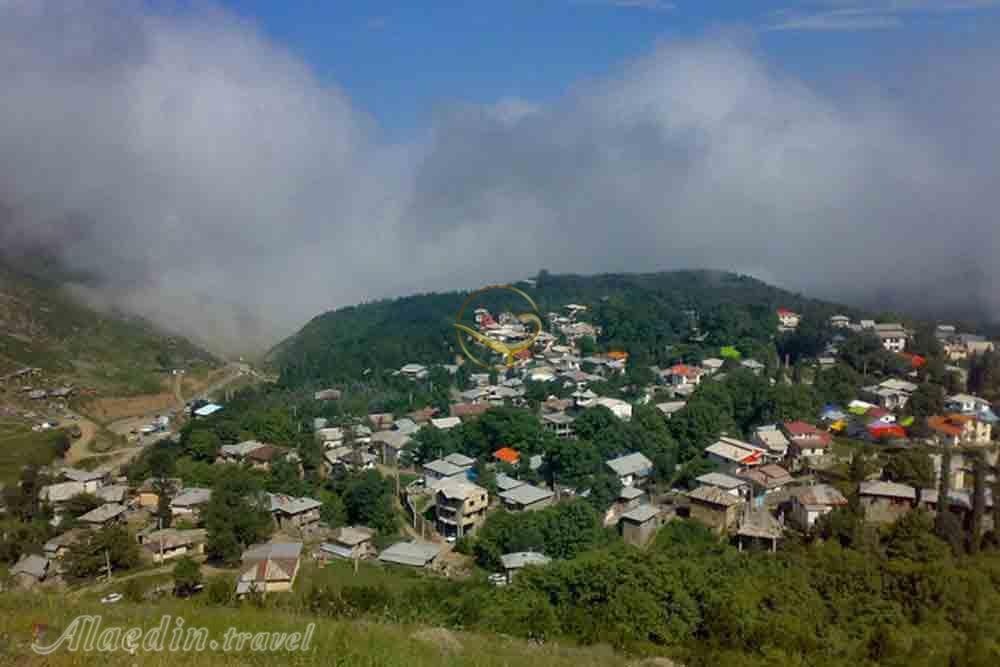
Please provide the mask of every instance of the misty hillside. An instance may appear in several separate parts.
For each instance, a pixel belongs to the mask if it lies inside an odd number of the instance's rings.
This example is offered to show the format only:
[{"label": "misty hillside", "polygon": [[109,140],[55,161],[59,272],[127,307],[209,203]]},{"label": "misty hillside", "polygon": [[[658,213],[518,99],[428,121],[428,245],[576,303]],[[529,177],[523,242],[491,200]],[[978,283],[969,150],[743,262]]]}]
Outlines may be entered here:
[{"label": "misty hillside", "polygon": [[99,312],[77,299],[57,282],[60,276],[47,277],[10,263],[0,262],[0,376],[28,366],[41,368],[50,374],[62,377],[65,383],[94,387],[100,391],[118,395],[159,392],[163,371],[192,364],[215,361],[211,355],[183,338],[165,334],[146,321],[116,312]]},{"label": "misty hillside", "polygon": [[[824,319],[838,312],[854,316],[858,311],[787,292],[750,277],[717,271],[677,271],[645,274],[553,275],[542,272],[534,284],[522,283],[543,314],[572,302],[589,306],[591,320],[604,330],[598,345],[627,351],[635,357],[657,363],[666,359],[668,345],[684,342],[692,335],[692,310],[709,336],[707,344],[728,345],[742,341],[764,343],[770,340],[775,328],[775,310],[779,307],[794,309],[809,318]],[[273,349],[267,359],[276,366],[285,385],[296,386],[355,380],[409,363],[451,363],[456,352],[452,324],[467,292],[418,295],[351,306],[322,314],[308,323],[302,330]],[[523,308],[516,297],[499,296],[483,302],[490,310]]]}]

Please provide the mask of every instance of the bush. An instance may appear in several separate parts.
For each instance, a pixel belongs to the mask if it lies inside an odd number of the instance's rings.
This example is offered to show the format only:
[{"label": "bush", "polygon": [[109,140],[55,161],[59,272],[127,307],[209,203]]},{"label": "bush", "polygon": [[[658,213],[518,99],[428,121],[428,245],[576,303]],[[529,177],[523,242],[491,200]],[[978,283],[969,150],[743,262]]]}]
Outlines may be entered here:
[{"label": "bush", "polygon": [[222,574],[210,578],[206,586],[208,599],[212,604],[221,605],[229,604],[233,600],[235,592],[235,579],[228,575]]}]

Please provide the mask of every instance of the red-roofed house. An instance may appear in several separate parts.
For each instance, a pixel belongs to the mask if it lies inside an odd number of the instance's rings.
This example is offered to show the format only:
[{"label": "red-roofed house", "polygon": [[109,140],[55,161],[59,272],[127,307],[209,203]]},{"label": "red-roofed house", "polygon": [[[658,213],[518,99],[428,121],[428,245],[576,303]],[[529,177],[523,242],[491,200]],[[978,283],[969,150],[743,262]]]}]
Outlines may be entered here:
[{"label": "red-roofed house", "polygon": [[832,442],[832,436],[828,433],[820,430],[814,425],[801,421],[793,421],[782,424],[782,429],[790,443],[789,452],[794,458],[803,457],[809,458],[821,456],[827,452]]},{"label": "red-roofed house", "polygon": [[907,360],[910,364],[912,368],[917,369],[926,365],[927,359],[920,355],[904,351],[900,353],[900,356]]},{"label": "red-roofed house", "polygon": [[932,416],[927,419],[927,425],[933,433],[938,444],[951,446],[989,444],[991,440],[991,424],[978,419],[971,415],[952,414],[945,416]]},{"label": "red-roofed house", "polygon": [[678,364],[668,369],[665,374],[669,382],[674,386],[693,385],[698,385],[704,373],[703,369],[696,367],[683,364]]},{"label": "red-roofed house", "polygon": [[801,319],[799,314],[784,308],[780,308],[777,310],[777,314],[779,321],[779,328],[784,329],[796,329]]},{"label": "red-roofed house", "polygon": [[493,457],[497,460],[512,465],[517,465],[520,459],[518,451],[510,447],[504,447],[499,449],[493,453]]},{"label": "red-roofed house", "polygon": [[897,424],[888,424],[877,422],[868,425],[867,432],[872,439],[878,441],[900,438],[906,438],[906,433],[904,429]]}]

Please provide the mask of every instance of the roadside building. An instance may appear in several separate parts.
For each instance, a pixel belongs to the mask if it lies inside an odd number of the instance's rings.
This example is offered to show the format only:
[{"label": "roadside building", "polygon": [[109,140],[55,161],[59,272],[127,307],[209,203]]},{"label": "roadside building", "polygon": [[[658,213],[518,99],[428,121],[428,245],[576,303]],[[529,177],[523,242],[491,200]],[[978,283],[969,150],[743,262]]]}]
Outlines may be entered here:
[{"label": "roadside building", "polygon": [[475,532],[485,519],[489,501],[487,490],[471,482],[446,480],[435,484],[435,504],[436,528],[439,533],[446,536],[460,538]]},{"label": "roadside building", "polygon": [[376,556],[376,550],[373,542],[375,531],[363,526],[346,526],[337,529],[330,540],[321,544],[319,549],[318,558],[323,559],[332,559],[336,558],[352,560],[372,558]]},{"label": "roadside building", "polygon": [[624,486],[641,486],[653,472],[653,464],[646,456],[639,452],[635,452],[606,461],[606,464],[618,478],[620,483]]}]

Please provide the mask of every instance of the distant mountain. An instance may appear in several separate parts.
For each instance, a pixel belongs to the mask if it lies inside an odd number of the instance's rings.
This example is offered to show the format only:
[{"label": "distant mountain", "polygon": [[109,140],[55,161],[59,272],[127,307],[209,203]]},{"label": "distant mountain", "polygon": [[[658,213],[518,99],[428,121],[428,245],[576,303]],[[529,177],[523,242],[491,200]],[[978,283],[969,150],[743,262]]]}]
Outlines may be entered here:
[{"label": "distant mountain", "polygon": [[[667,356],[667,346],[689,339],[693,323],[701,322],[702,329],[711,333],[710,343],[731,344],[743,339],[767,343],[775,331],[775,310],[782,306],[815,318],[826,318],[838,312],[858,317],[859,311],[791,293],[747,276],[708,270],[643,274],[551,275],[543,271],[534,280],[520,284],[537,303],[543,314],[574,302],[589,307],[589,318],[604,330],[600,342],[605,347],[622,349],[656,363]],[[456,353],[452,323],[467,293],[425,294],[346,307],[319,315],[296,334],[273,348],[267,359],[280,372],[283,384],[295,386],[357,380],[369,373],[399,367],[407,363],[451,363]],[[492,310],[523,308],[517,297],[495,292],[484,304]]]},{"label": "distant mountain", "polygon": [[16,263],[0,260],[0,376],[26,366],[38,367],[68,383],[94,387],[110,395],[126,395],[161,391],[163,372],[197,363],[217,363],[217,359],[184,338],[165,333],[144,320],[118,312],[100,312],[78,299],[62,285],[64,280],[78,281],[80,277],[53,273],[45,274],[37,267],[52,266],[39,258],[22,255]]}]

